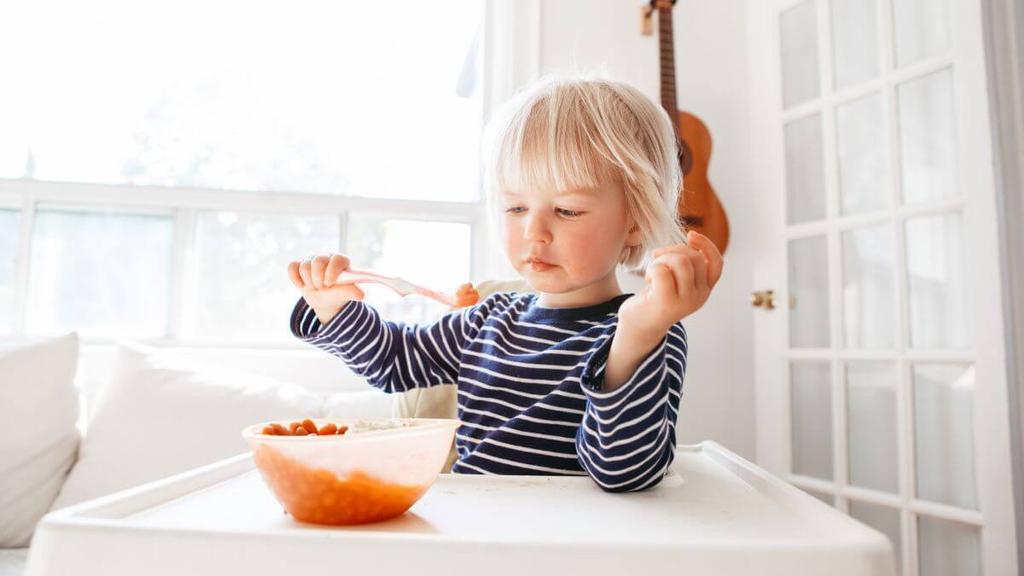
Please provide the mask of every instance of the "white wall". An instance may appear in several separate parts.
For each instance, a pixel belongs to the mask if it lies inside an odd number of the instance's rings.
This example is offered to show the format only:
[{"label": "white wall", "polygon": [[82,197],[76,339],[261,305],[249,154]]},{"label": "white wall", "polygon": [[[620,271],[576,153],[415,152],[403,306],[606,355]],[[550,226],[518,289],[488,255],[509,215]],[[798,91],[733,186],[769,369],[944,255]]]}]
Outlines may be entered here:
[{"label": "white wall", "polygon": [[[753,460],[755,451],[752,309],[749,303],[752,279],[752,211],[747,198],[756,193],[754,176],[747,171],[750,159],[746,57],[746,0],[680,0],[674,11],[677,88],[680,109],[694,113],[705,121],[715,141],[708,175],[730,219],[731,235],[724,275],[707,306],[685,322],[689,334],[690,354],[679,421],[680,441],[689,443],[711,438],[743,456]],[[542,0],[540,4],[539,73],[591,71],[634,84],[658,102],[657,35],[641,36],[639,27],[641,6],[647,3],[633,0]],[[639,287],[633,282],[623,288],[633,292]]]}]

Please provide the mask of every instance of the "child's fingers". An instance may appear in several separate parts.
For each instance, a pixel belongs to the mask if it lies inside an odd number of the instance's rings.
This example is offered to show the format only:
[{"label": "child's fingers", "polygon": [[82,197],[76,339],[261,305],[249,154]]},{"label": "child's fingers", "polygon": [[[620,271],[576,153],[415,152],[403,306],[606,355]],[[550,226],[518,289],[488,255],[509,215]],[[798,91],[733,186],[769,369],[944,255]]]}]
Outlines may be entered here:
[{"label": "child's fingers", "polygon": [[694,231],[689,231],[688,238],[691,246],[703,254],[707,262],[707,283],[709,288],[713,288],[721,277],[724,264],[722,254],[714,243],[707,237]]},{"label": "child's fingers", "polygon": [[311,286],[312,284],[310,268],[310,261],[311,260],[307,259],[302,261],[299,265],[299,272],[300,278],[303,283],[303,287]]},{"label": "child's fingers", "polygon": [[691,264],[693,271],[693,284],[699,294],[709,291],[708,268],[707,258],[701,252],[693,251],[686,256]]},{"label": "child's fingers", "polygon": [[668,265],[660,262],[654,262],[650,267],[647,275],[651,284],[653,293],[656,299],[662,302],[673,299],[676,292],[676,283],[673,273]]},{"label": "child's fingers", "polygon": [[691,252],[685,252],[683,253],[674,253],[668,256],[671,260],[672,264],[671,268],[676,280],[676,295],[679,300],[686,297],[688,293],[696,288],[695,280],[696,276]]},{"label": "child's fingers", "polygon": [[299,273],[299,269],[300,263],[296,261],[289,262],[288,269],[289,277],[294,285],[301,290],[305,285]]},{"label": "child's fingers", "polygon": [[320,255],[313,258],[311,262],[311,276],[314,288],[318,290],[324,288],[324,271],[329,261],[328,256]]},{"label": "child's fingers", "polygon": [[674,277],[676,286],[676,291],[673,300],[678,300],[685,297],[688,293],[696,288],[693,258],[704,259],[700,254],[687,248],[688,249],[678,251],[674,250],[668,251],[657,258],[654,262],[659,262],[668,266]]},{"label": "child's fingers", "polygon": [[323,282],[325,286],[332,286],[342,272],[349,269],[350,263],[349,259],[345,256],[341,254],[333,254],[330,258],[325,270],[324,275]]}]

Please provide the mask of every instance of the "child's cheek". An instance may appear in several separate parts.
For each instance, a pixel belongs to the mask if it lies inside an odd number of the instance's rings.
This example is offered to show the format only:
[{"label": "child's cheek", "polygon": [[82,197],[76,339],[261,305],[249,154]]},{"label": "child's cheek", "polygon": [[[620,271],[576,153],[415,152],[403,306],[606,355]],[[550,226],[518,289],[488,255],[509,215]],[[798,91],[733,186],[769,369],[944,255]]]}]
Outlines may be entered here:
[{"label": "child's cheek", "polygon": [[621,251],[619,242],[606,232],[594,230],[574,236],[573,241],[572,253],[576,256],[575,261],[580,273],[590,275],[602,275],[607,273],[609,267],[616,264]]},{"label": "child's cheek", "polygon": [[517,226],[515,222],[510,222],[506,220],[502,226],[504,245],[507,255],[510,259],[514,259],[519,252],[522,244],[522,230]]}]

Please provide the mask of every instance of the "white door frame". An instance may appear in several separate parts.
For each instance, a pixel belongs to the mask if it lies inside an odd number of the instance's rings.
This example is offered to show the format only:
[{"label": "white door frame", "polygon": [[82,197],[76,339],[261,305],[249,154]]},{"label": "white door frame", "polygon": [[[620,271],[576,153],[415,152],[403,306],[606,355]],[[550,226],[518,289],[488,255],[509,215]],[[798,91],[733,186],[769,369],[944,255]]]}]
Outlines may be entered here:
[{"label": "white door frame", "polygon": [[992,138],[995,151],[997,206],[1000,233],[1004,318],[1006,337],[1008,390],[1015,503],[1018,559],[1024,558],[1024,228],[1024,161],[1024,79],[1024,6],[1013,0],[983,0],[990,105],[993,130]]},{"label": "white door frame", "polygon": [[[890,504],[902,510],[903,575],[917,574],[916,523],[910,520],[923,513],[982,525],[980,556],[984,574],[1017,574],[1017,562],[1011,467],[1008,393],[999,252],[996,193],[982,17],[983,0],[950,0],[953,52],[948,63],[953,66],[959,172],[964,230],[965,254],[970,263],[966,287],[973,300],[967,327],[972,330],[973,348],[950,356],[975,364],[978,383],[975,392],[975,450],[979,512],[973,515],[952,507],[918,500],[913,495],[913,464],[910,460],[914,433],[909,421],[906,374],[899,392],[899,409],[901,494]],[[779,12],[804,0],[749,0],[752,137],[754,166],[761,186],[750,194],[764,217],[757,224],[757,237],[762,252],[755,257],[754,289],[774,289],[780,306],[773,311],[755,311],[755,354],[757,417],[757,463],[783,478],[794,480],[790,474],[787,351],[786,225],[784,194],[783,106],[781,97],[778,22]],[[845,416],[841,397],[832,401],[837,469],[845,469]],[[850,495],[859,500],[863,495],[837,477],[833,487],[839,509],[846,511]],[[822,82],[829,82],[830,47],[826,28],[818,51],[823,64]],[[819,26],[827,28],[828,0],[809,0],[817,3]],[[887,14],[891,0],[880,0],[878,10]],[[824,147],[828,150],[833,132],[826,127]],[[839,277],[834,262],[829,273],[833,282]],[[832,359],[839,342],[833,342],[833,353],[821,357]],[[883,14],[884,25],[891,25],[891,19]],[[891,37],[880,30],[881,39]],[[833,169],[826,160],[826,171]]]}]

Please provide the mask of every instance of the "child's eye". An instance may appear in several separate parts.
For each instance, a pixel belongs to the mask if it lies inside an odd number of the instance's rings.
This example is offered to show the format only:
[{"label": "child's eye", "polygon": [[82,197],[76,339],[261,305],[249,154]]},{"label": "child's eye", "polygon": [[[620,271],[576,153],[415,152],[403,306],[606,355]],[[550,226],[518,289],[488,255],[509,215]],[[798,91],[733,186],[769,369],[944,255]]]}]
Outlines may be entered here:
[{"label": "child's eye", "polygon": [[556,212],[561,215],[567,217],[572,218],[580,216],[584,213],[580,211],[576,211],[568,209],[563,209],[559,208],[561,209],[556,209]]},{"label": "child's eye", "polygon": [[525,208],[520,206],[514,206],[506,209],[505,212],[508,213],[513,214],[517,214],[521,213],[525,211]]}]

